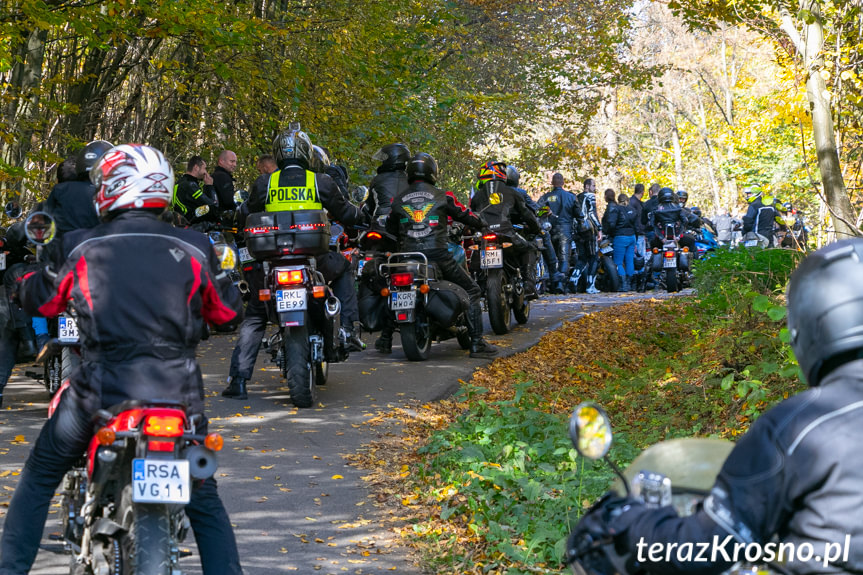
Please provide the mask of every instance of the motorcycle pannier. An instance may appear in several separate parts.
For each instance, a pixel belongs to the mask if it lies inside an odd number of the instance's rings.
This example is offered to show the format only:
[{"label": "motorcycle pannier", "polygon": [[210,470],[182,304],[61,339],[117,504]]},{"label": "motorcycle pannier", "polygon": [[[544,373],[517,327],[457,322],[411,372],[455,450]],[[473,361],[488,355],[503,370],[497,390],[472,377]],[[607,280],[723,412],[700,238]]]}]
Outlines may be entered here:
[{"label": "motorcycle pannier", "polygon": [[458,285],[444,280],[439,280],[430,283],[431,290],[429,291],[426,309],[429,316],[442,326],[452,326],[461,312],[466,312],[469,307],[469,297],[466,291]]},{"label": "motorcycle pannier", "polygon": [[246,221],[245,233],[246,245],[251,255],[257,259],[263,259],[287,255],[319,255],[327,252],[329,248],[330,233],[328,219],[322,210],[299,210],[297,211],[271,212],[262,212],[249,215]]},{"label": "motorcycle pannier", "polygon": [[359,278],[358,293],[358,304],[360,321],[364,330],[374,332],[382,330],[386,323],[389,310],[387,305],[388,299],[380,295],[380,290],[387,285],[383,278],[376,273],[377,266],[386,259],[379,256],[365,265]]}]

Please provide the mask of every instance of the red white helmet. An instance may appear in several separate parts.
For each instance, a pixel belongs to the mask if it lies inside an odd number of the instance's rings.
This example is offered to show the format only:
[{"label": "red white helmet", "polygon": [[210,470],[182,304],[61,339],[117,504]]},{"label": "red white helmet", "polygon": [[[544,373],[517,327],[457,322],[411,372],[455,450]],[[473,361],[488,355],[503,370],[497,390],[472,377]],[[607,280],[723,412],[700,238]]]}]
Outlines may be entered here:
[{"label": "red white helmet", "polygon": [[109,212],[128,209],[155,208],[167,208],[171,203],[174,185],[174,175],[172,167],[161,152],[153,147],[137,144],[124,144],[112,148],[103,154],[90,171],[90,179],[97,189],[94,202],[97,211],[102,218]]}]

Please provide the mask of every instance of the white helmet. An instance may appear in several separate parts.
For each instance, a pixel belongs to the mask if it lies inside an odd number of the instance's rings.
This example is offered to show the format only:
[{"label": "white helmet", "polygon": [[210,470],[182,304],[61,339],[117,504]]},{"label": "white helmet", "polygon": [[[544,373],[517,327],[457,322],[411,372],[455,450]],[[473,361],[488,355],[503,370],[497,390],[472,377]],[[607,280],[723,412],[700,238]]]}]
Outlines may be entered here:
[{"label": "white helmet", "polygon": [[171,166],[161,152],[153,147],[137,144],[124,144],[112,148],[103,154],[90,171],[91,182],[97,187],[94,202],[97,211],[102,218],[109,212],[128,209],[155,208],[167,208],[171,203],[174,185],[174,174]]}]

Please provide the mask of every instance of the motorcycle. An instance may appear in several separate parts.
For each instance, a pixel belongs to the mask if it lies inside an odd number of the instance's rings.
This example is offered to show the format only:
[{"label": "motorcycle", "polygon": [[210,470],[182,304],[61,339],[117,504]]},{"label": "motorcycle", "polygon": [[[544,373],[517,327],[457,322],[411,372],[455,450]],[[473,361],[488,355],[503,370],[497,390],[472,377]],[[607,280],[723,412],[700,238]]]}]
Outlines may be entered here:
[{"label": "motorcycle", "polygon": [[470,266],[483,293],[491,327],[496,334],[501,335],[508,333],[512,315],[520,325],[528,321],[530,313],[530,302],[525,296],[524,279],[515,258],[504,257],[505,250],[512,247],[512,242],[505,236],[492,232],[484,234],[475,233],[468,248],[472,252]]},{"label": "motorcycle", "polygon": [[713,255],[713,253],[719,246],[715,233],[709,226],[705,224],[701,228],[694,236],[696,251],[695,256],[699,259]]},{"label": "motorcycle", "polygon": [[[80,463],[64,477],[61,493],[61,503],[64,545],[74,553],[70,571],[73,575],[168,574],[179,573],[180,546],[191,528],[183,508],[190,500],[193,481],[210,478],[217,468],[216,452],[223,447],[223,439],[218,433],[199,434],[196,429],[200,422],[197,416],[188,416],[182,404],[167,402],[129,402],[98,412],[95,423],[98,429]],[[56,409],[62,394],[68,387],[68,382],[62,386],[50,404],[49,418]]]},{"label": "motorcycle", "polygon": [[56,333],[56,337],[51,338],[42,348],[36,358],[36,363],[43,365],[42,379],[47,392],[52,396],[59,390],[63,382],[67,380],[80,363],[80,345],[75,313],[70,303],[66,312],[56,318],[48,321],[49,331]]},{"label": "motorcycle", "polygon": [[437,278],[436,269],[421,252],[398,252],[387,255],[386,262],[379,266],[378,273],[386,285],[380,291],[380,297],[386,299],[392,320],[401,334],[402,347],[409,361],[424,361],[428,359],[432,341],[436,339],[440,341],[456,337],[462,349],[469,349],[471,341],[467,323],[467,316],[469,308],[469,298],[466,291],[456,284]]},{"label": "motorcycle", "polygon": [[[588,254],[598,258],[596,276],[595,287],[602,292],[616,292],[620,289],[621,281],[616,265],[613,260],[613,248],[610,238],[603,237],[599,242],[594,244],[595,254]],[[587,259],[581,260],[577,251],[577,242],[573,240],[570,258],[570,277],[568,281],[569,291],[573,293],[583,293],[587,288],[587,270],[590,264]]]},{"label": "motorcycle", "polygon": [[[612,491],[643,501],[648,508],[657,508],[672,505],[680,516],[688,516],[695,513],[709,493],[724,462],[734,445],[731,441],[708,438],[678,438],[657,443],[640,453],[625,470],[621,471],[608,456],[612,442],[611,423],[605,411],[593,403],[582,403],[574,410],[569,423],[570,437],[577,452],[584,457],[594,460],[603,459],[614,471],[618,478],[612,486]],[[626,575],[629,556],[622,555],[616,550],[611,532],[600,538],[580,535],[577,527],[567,542],[566,561],[576,575],[616,573]],[[778,564],[764,562],[754,563],[742,561],[723,573],[727,575],[742,575],[782,573],[787,571]]]},{"label": "motorcycle", "polygon": [[652,249],[653,254],[651,267],[654,272],[661,272],[660,281],[669,293],[680,291],[688,282],[689,264],[690,256],[688,247],[680,247],[674,225],[670,224],[665,227],[663,235],[663,249],[656,248]]},{"label": "motorcycle", "polygon": [[329,364],[347,360],[346,336],[340,328],[341,305],[317,268],[316,255],[328,253],[330,240],[329,223],[325,215],[317,211],[256,212],[247,218],[245,231],[246,245],[252,257],[262,262],[263,282],[264,287],[251,296],[267,302],[268,320],[278,326],[278,332],[268,340],[268,344],[273,360],[287,380],[292,402],[298,408],[310,408],[317,400],[317,387],[326,384]]}]

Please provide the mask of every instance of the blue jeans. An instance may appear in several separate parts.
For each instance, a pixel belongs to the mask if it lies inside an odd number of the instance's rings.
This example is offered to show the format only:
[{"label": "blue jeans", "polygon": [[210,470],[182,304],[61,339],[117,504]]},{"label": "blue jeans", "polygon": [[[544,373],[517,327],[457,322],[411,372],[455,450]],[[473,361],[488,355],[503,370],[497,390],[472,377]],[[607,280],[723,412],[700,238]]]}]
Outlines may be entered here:
[{"label": "blue jeans", "polygon": [[619,276],[623,279],[634,275],[634,259],[636,239],[633,234],[628,236],[614,236],[612,241],[613,249],[613,259],[617,267]]},{"label": "blue jeans", "polygon": [[[23,575],[28,573],[36,557],[52,497],[67,471],[71,469],[86,450],[94,431],[90,413],[77,406],[70,389],[65,392],[55,413],[44,425],[26,463],[9,506],[0,543],[0,575]],[[186,509],[198,546],[204,575],[238,575],[242,573],[234,535],[229,519],[217,492],[215,481],[211,476],[200,486],[196,485]],[[206,435],[206,423],[198,430]]]}]

